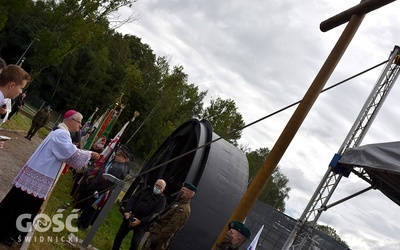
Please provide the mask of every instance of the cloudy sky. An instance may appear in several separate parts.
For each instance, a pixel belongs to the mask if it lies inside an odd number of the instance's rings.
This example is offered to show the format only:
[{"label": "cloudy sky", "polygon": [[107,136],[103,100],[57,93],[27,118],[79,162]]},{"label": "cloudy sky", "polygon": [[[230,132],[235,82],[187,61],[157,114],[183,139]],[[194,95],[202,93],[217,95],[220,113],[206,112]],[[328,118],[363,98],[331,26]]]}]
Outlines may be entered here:
[{"label": "cloudy sky", "polygon": [[[189,76],[189,82],[198,86],[201,91],[207,90],[206,107],[212,97],[230,98],[235,101],[239,111],[247,124],[300,100],[304,95],[344,29],[344,25],[324,33],[318,29],[322,21],[359,3],[355,0],[261,1],[250,0],[246,1],[223,1],[147,0],[138,2],[131,8],[121,10],[122,15],[134,14],[139,17],[135,22],[120,27],[119,32],[138,36],[153,49],[156,55],[170,57],[170,65],[182,65]],[[284,174],[289,178],[290,198],[287,202],[286,213],[296,219],[300,216],[326,171],[330,160],[339,149],[373,87],[381,74],[383,66],[320,95],[290,145],[279,164]],[[400,249],[400,231],[399,220],[400,208],[378,191],[371,191],[324,212],[319,222],[333,227],[352,249],[382,249],[389,250]],[[345,54],[328,82],[327,87],[386,60],[393,49],[399,43],[400,25],[400,3],[397,1],[367,15]],[[362,144],[400,140],[398,102],[400,98],[400,86],[395,85],[369,131]],[[272,148],[296,108],[296,106],[245,129],[240,143],[252,149],[263,147]],[[331,201],[336,201],[368,186],[357,177],[352,175],[342,180]]]}]

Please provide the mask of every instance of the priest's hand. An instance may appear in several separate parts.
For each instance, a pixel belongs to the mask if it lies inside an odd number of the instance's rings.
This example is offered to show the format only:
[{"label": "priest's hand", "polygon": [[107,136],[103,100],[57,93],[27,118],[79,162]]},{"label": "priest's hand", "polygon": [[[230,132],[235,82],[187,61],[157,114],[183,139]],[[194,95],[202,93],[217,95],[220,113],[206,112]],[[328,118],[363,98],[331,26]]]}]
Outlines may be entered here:
[{"label": "priest's hand", "polygon": [[91,159],[95,160],[96,162],[100,157],[100,156],[97,152],[93,152],[92,150],[91,155]]}]

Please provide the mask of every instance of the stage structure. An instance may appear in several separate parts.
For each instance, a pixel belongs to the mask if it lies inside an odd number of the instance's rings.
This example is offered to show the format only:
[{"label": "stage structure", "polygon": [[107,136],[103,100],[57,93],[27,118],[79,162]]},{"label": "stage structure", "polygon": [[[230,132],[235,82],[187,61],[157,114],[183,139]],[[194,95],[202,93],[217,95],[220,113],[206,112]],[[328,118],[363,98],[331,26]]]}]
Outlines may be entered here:
[{"label": "stage structure", "polygon": [[[286,250],[291,249],[295,250],[304,249],[308,249],[306,242],[310,241],[313,229],[322,213],[328,209],[347,200],[372,189],[378,189],[392,200],[398,204],[400,200],[399,170],[395,170],[394,173],[398,173],[394,177],[383,168],[376,168],[367,164],[358,164],[348,161],[343,158],[343,164],[339,164],[343,154],[350,154],[352,148],[358,147],[362,141],[398,77],[400,68],[400,50],[399,46],[395,46],[389,57],[388,61],[372,91],[366,101],[362,109],[340,148],[333,158],[326,172],[316,190],[291,233],[282,249]],[[339,201],[329,204],[328,203],[339,183],[343,177],[348,177],[350,173],[353,173],[371,185],[369,187]]]},{"label": "stage structure", "polygon": [[372,187],[381,191],[385,195],[398,205],[400,206],[400,151],[399,153],[400,145],[400,141],[372,144],[347,149],[343,154],[339,162],[341,166],[349,169],[356,168],[360,168],[360,177],[367,181]]},{"label": "stage structure", "polygon": [[[252,233],[252,239],[261,227],[263,224],[264,226],[256,248],[258,250],[280,250],[284,244],[290,233],[297,223],[297,220],[289,216],[258,200],[253,207],[246,218],[246,224],[250,229]],[[320,250],[350,250],[347,246],[324,233],[318,230],[313,230],[312,235],[310,235],[310,239],[306,244],[307,249]],[[251,241],[248,241],[241,249],[246,249],[250,245]]]}]

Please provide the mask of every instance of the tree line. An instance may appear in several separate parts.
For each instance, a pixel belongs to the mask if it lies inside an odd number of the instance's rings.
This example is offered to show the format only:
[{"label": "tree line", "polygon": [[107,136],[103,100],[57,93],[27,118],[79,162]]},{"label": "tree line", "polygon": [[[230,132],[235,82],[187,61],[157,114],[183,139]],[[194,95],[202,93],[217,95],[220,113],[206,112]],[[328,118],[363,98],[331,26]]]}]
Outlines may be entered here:
[{"label": "tree line", "polygon": [[[140,38],[134,35],[123,35],[115,30],[116,26],[110,23],[109,17],[114,14],[123,6],[134,7],[134,0],[88,0],[84,1],[68,0],[0,0],[0,56],[9,64],[19,64],[32,75],[32,79],[27,88],[28,94],[36,95],[51,105],[53,109],[62,113],[69,109],[78,109],[87,119],[97,107],[99,116],[122,95],[122,102],[125,107],[114,128],[117,133],[126,121],[130,120],[137,109],[141,114],[127,133],[125,138],[129,138],[135,133],[132,141],[128,146],[138,156],[145,159],[149,157],[165,139],[181,124],[191,118],[207,119],[212,124],[214,132],[236,146],[240,147],[238,142],[242,134],[241,129],[245,124],[234,100],[217,97],[211,100],[209,106],[205,107],[204,100],[208,91],[200,91],[197,85],[188,82],[188,76],[181,65],[170,65],[167,57],[156,55],[149,45],[142,43]],[[278,168],[270,179],[259,199],[281,211],[285,211],[285,201],[289,196],[288,180]],[[268,148],[253,150],[249,149],[244,150],[249,160],[250,179],[252,179],[269,153]],[[120,24],[134,20],[132,16],[124,20],[119,20]]]}]

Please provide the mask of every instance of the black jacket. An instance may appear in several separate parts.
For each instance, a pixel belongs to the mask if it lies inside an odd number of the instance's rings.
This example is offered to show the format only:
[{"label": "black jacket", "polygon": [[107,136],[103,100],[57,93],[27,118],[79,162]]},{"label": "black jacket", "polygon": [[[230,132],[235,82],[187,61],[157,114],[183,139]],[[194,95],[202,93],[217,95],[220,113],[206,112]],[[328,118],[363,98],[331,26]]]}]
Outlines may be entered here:
[{"label": "black jacket", "polygon": [[162,194],[159,195],[153,194],[153,187],[146,187],[131,196],[127,202],[124,208],[124,213],[131,213],[134,217],[138,218],[141,222],[140,226],[148,227],[150,220],[154,214],[159,213],[163,211],[166,205],[166,197]]}]

